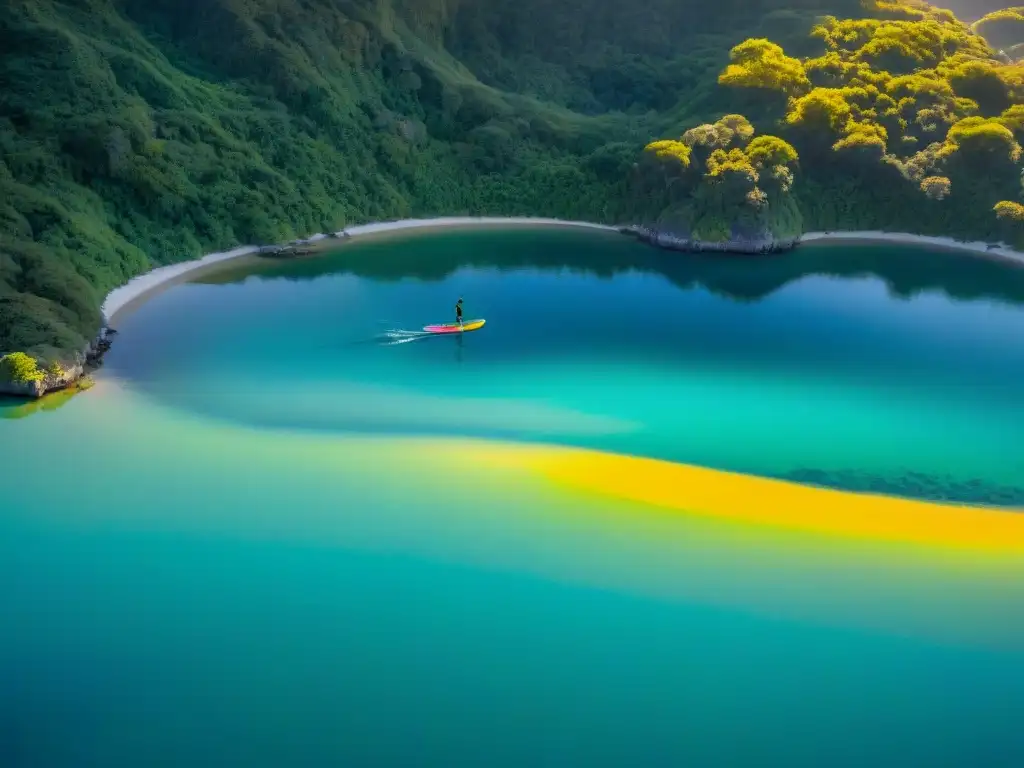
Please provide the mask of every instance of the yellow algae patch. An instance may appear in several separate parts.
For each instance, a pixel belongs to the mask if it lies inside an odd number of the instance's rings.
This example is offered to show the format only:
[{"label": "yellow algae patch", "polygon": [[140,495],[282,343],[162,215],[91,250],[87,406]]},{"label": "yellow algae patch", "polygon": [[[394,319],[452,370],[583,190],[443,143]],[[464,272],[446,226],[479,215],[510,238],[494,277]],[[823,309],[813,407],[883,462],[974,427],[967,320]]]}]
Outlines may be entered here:
[{"label": "yellow algae patch", "polygon": [[689,513],[763,525],[769,525],[829,535],[1019,554],[1024,554],[1024,514],[991,508],[962,506],[816,488],[788,482],[645,458],[573,449],[516,446],[492,446],[468,452],[482,462],[526,465],[560,485]]}]

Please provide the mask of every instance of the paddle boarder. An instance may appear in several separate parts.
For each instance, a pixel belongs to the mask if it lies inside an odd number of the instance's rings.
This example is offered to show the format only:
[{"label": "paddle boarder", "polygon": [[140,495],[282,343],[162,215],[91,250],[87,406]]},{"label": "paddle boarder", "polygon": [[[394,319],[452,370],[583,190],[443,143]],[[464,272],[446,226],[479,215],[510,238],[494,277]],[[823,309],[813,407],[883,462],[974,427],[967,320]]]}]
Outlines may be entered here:
[{"label": "paddle boarder", "polygon": [[463,300],[460,296],[455,306],[456,314],[456,318],[458,323],[462,328],[463,324]]}]

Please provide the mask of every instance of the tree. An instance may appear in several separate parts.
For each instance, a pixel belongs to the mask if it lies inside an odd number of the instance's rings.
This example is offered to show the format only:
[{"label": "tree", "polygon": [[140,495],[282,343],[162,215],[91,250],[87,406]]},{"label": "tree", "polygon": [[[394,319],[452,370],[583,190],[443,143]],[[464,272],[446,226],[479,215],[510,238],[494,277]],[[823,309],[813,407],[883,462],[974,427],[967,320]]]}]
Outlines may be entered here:
[{"label": "tree", "polygon": [[995,205],[993,209],[998,217],[1003,220],[1017,223],[1024,222],[1024,206],[1014,201],[1000,201]]},{"label": "tree", "polygon": [[951,183],[948,178],[940,176],[930,176],[923,179],[920,184],[920,188],[929,199],[936,200],[941,200],[948,196],[951,190]]},{"label": "tree", "polygon": [[0,378],[16,384],[26,384],[32,382],[42,381],[45,375],[43,371],[39,369],[37,360],[22,352],[14,352],[0,358]]},{"label": "tree", "polygon": [[689,168],[690,163],[691,149],[689,145],[677,140],[660,140],[649,143],[645,148],[645,152],[661,161],[670,165],[674,165],[681,169]]},{"label": "tree", "polygon": [[992,62],[980,60],[967,60],[955,67],[948,75],[949,83],[957,95],[972,100],[986,114],[998,114],[1009,106],[1010,95],[1007,84],[1000,75],[1000,68]]},{"label": "tree", "polygon": [[707,150],[711,150],[728,147],[735,136],[734,131],[722,122],[720,121],[713,124],[702,124],[687,130],[682,136],[682,140],[688,147],[693,148],[699,147]]},{"label": "tree", "polygon": [[851,121],[846,127],[843,137],[833,144],[833,150],[838,152],[849,151],[854,151],[865,159],[879,160],[884,156],[886,149],[887,134],[885,128],[878,124]]},{"label": "tree", "polygon": [[730,114],[724,116],[718,120],[716,124],[723,126],[731,131],[737,140],[742,143],[749,141],[754,134],[755,131],[753,126],[745,116],[737,114]]},{"label": "tree", "polygon": [[794,101],[785,119],[787,124],[803,127],[815,133],[823,131],[839,134],[851,119],[851,109],[842,91],[838,89],[818,87]]},{"label": "tree", "polygon": [[779,137],[768,135],[762,135],[753,139],[746,147],[746,154],[752,164],[756,167],[786,165],[794,163],[799,159],[796,149],[790,144]]},{"label": "tree", "polygon": [[745,183],[757,183],[759,176],[757,170],[751,165],[750,160],[743,150],[735,148],[727,151],[720,149],[713,151],[707,163],[707,177],[713,179],[717,178],[741,180]]},{"label": "tree", "polygon": [[990,156],[995,159],[1015,163],[1021,158],[1021,148],[1010,129],[997,119],[988,119],[980,117],[967,117],[951,126],[946,138],[948,152],[957,151],[973,154]]},{"label": "tree", "polygon": [[800,93],[810,85],[800,60],[786,56],[781,46],[763,38],[745,40],[730,50],[730,63],[719,76],[719,83],[726,86],[779,91],[788,95]]}]

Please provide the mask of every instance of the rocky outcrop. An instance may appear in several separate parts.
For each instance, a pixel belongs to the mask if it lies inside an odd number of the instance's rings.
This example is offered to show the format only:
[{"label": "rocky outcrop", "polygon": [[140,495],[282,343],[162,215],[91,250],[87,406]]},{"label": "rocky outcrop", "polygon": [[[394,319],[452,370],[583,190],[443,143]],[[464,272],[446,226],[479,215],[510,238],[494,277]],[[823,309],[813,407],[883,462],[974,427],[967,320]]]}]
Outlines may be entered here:
[{"label": "rocky outcrop", "polygon": [[661,248],[690,252],[712,252],[746,254],[763,254],[787,251],[793,249],[799,241],[799,236],[784,238],[778,238],[768,231],[757,233],[747,233],[735,231],[729,239],[722,241],[707,241],[694,238],[688,233],[678,232],[646,226],[632,225],[619,228],[620,232]]},{"label": "rocky outcrop", "polygon": [[38,398],[50,392],[64,389],[78,381],[85,373],[85,367],[83,363],[76,363],[62,368],[59,374],[46,372],[42,380],[26,382],[0,382],[0,394],[18,397],[33,398]]},{"label": "rocky outcrop", "polygon": [[70,362],[61,362],[59,374],[46,369],[42,380],[26,382],[0,382],[0,395],[29,398],[39,398],[48,393],[65,389],[73,385],[89,372],[102,365],[102,357],[110,348],[113,336],[117,333],[114,329],[104,327],[93,341],[88,345]]}]

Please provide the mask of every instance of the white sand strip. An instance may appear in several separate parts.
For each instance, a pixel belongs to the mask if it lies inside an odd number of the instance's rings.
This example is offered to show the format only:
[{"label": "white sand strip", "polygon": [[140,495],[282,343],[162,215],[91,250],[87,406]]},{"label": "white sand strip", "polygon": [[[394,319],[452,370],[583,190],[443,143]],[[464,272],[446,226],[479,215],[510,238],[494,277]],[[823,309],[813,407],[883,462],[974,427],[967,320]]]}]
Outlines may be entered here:
[{"label": "white sand strip", "polygon": [[[128,283],[113,290],[106,296],[101,309],[105,322],[109,322],[120,309],[166,283],[199,268],[259,252],[259,246],[244,246],[229,251],[209,254],[199,259],[159,267],[132,279]],[[421,228],[443,228],[465,226],[566,226],[615,231],[615,227],[590,223],[546,218],[456,217],[442,217],[426,219],[412,219],[353,226],[340,231],[336,235],[353,237],[390,231]],[[292,241],[289,245],[300,245],[309,244],[326,239],[328,235],[320,233],[304,239]]]},{"label": "white sand strip", "polygon": [[[585,228],[615,232],[616,227],[585,222],[536,217],[440,217],[421,219],[412,219],[356,225],[334,233],[340,237],[355,237],[400,230],[484,226],[552,226]],[[132,279],[126,284],[111,291],[104,300],[102,310],[105,321],[109,321],[119,310],[162,285],[199,268],[256,253],[261,249],[257,246],[243,246],[229,251],[209,254],[199,259],[160,267]],[[1016,251],[1003,243],[992,245],[982,241],[962,242],[952,238],[877,231],[835,231],[831,232],[809,232],[802,235],[799,242],[811,242],[824,240],[851,241],[881,241],[967,251],[991,257],[999,257],[1024,264],[1024,253]],[[311,244],[325,239],[329,235],[317,234],[309,238],[293,241],[289,245]]]},{"label": "white sand strip", "polygon": [[1024,264],[1024,253],[1015,250],[1004,243],[988,243],[984,241],[959,241],[950,237],[929,236],[906,233],[875,231],[832,231],[828,232],[809,232],[802,235],[799,242],[809,242],[825,240],[854,241],[880,241],[911,245],[918,245],[972,252],[991,257],[997,257]]},{"label": "white sand strip", "polygon": [[199,259],[159,267],[133,278],[127,283],[111,291],[104,300],[101,310],[105,322],[109,321],[121,308],[145,294],[157,288],[162,284],[204,266],[236,258],[257,252],[259,248],[255,246],[244,246],[229,251],[209,254]]},{"label": "white sand strip", "polygon": [[421,228],[470,226],[484,225],[491,226],[566,226],[613,231],[617,231],[616,227],[585,222],[563,220],[547,218],[517,217],[513,218],[491,217],[439,217],[441,218],[415,219],[359,225],[346,228],[343,232],[353,237],[361,235],[397,230]]}]

